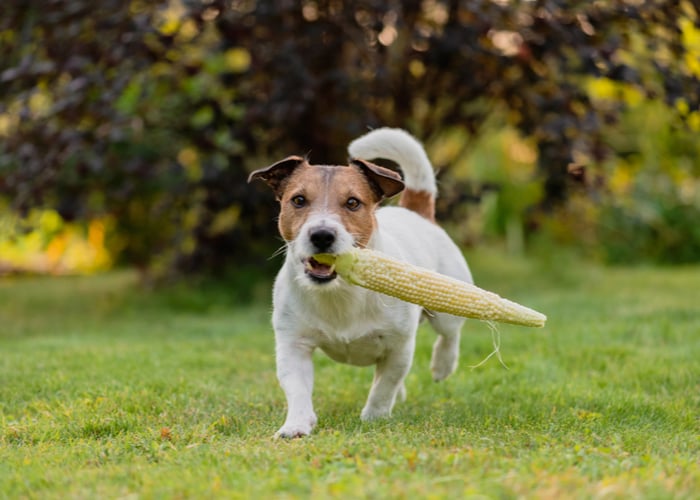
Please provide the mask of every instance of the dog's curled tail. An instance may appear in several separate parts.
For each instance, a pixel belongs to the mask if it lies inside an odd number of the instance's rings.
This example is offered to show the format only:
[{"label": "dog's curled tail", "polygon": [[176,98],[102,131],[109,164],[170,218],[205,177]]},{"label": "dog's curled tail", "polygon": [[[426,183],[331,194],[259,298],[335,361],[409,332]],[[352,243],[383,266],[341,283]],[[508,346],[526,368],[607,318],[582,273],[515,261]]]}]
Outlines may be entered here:
[{"label": "dog's curled tail", "polygon": [[437,190],[433,168],[421,143],[404,130],[393,128],[380,128],[371,131],[350,143],[348,150],[351,157],[368,160],[380,158],[387,159],[397,163],[403,172],[405,188],[401,195],[399,205],[416,212],[431,221],[435,221],[435,201]]}]

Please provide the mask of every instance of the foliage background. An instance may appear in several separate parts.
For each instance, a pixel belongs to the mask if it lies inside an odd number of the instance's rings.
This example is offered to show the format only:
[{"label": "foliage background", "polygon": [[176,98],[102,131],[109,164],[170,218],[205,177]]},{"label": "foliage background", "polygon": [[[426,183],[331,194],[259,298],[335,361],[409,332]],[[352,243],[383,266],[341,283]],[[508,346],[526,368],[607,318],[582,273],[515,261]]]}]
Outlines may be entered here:
[{"label": "foliage background", "polygon": [[[369,128],[386,125],[407,128],[425,142],[439,172],[442,191],[438,214],[464,246],[495,240],[515,251],[564,244],[610,262],[691,262],[700,260],[699,214],[700,42],[698,6],[692,2],[489,1],[272,1],[239,0],[165,1],[9,0],[0,17],[0,88],[0,269],[64,270],[104,268],[119,262],[140,268],[147,276],[163,277],[186,273],[240,273],[245,268],[274,269],[278,264],[267,259],[281,242],[274,239],[276,206],[269,192],[246,184],[248,172],[290,154],[311,152],[311,159],[323,163],[344,163],[346,143]],[[83,247],[71,259],[68,243],[74,235]]]}]

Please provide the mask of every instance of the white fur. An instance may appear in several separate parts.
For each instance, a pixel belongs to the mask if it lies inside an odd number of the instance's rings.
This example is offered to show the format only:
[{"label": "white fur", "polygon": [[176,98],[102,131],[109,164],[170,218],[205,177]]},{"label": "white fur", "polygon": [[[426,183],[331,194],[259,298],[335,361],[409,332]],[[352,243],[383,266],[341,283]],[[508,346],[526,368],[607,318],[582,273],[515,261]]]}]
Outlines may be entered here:
[{"label": "white fur", "polygon": [[[360,366],[375,365],[376,369],[368,399],[361,413],[361,419],[366,420],[389,416],[396,400],[405,398],[404,379],[412,364],[416,333],[422,314],[421,307],[351,285],[338,278],[329,283],[319,284],[313,282],[305,275],[303,261],[315,252],[307,240],[311,230],[323,226],[337,231],[338,238],[332,252],[341,253],[352,247],[353,241],[337,217],[329,213],[315,213],[307,219],[295,240],[288,243],[286,259],[275,281],[273,296],[273,325],[275,330],[277,373],[288,402],[287,418],[275,436],[296,437],[309,434],[317,422],[312,402],[313,376],[312,354],[317,347],[336,361]],[[378,229],[373,234],[368,246],[399,259],[466,281],[472,282],[470,271],[458,248],[441,228],[412,211],[398,207],[385,207],[377,210]],[[408,134],[400,130],[379,129],[364,136],[351,144],[351,155],[363,157],[387,157],[398,162],[404,170],[406,184],[427,191],[432,183],[424,181],[429,176],[435,186],[432,169],[420,144]],[[460,332],[464,319],[445,314],[431,314],[429,319],[439,336],[434,346],[431,367],[435,380],[441,380],[453,372],[457,365]]]},{"label": "white fur", "polygon": [[390,128],[380,128],[372,131],[352,141],[348,147],[349,154],[353,157],[368,160],[380,158],[388,159],[398,164],[401,168],[405,176],[404,181],[407,188],[418,191],[425,191],[435,195],[437,194],[436,182],[432,166],[422,145],[412,136],[402,129]]}]

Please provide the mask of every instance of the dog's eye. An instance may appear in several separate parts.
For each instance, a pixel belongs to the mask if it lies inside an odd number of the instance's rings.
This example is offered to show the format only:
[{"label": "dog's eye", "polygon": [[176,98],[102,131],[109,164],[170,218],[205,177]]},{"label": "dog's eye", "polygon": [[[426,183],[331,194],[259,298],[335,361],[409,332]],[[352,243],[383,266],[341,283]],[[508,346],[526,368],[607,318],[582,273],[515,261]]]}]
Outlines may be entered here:
[{"label": "dog's eye", "polygon": [[361,204],[360,200],[357,199],[357,198],[351,197],[346,201],[345,207],[346,206],[349,210],[354,211],[360,208]]},{"label": "dog's eye", "polygon": [[299,208],[303,208],[306,204],[306,198],[302,195],[297,195],[293,197],[292,196],[291,201],[294,207]]}]

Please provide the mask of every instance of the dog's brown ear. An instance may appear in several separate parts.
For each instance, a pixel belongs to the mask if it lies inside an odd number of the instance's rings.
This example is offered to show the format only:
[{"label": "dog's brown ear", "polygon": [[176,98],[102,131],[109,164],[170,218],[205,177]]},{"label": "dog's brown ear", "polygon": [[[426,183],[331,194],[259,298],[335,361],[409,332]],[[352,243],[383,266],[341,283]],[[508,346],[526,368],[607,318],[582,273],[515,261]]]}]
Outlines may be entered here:
[{"label": "dog's brown ear", "polygon": [[265,168],[256,170],[249,175],[248,179],[248,183],[258,179],[263,180],[275,193],[278,199],[279,199],[284,188],[285,181],[298,166],[305,162],[304,158],[297,156],[290,156]]},{"label": "dog's brown ear", "polygon": [[366,175],[372,186],[378,193],[380,199],[392,197],[402,191],[405,187],[400,175],[394,171],[360,159],[350,159],[350,164],[359,167],[364,174]]}]

